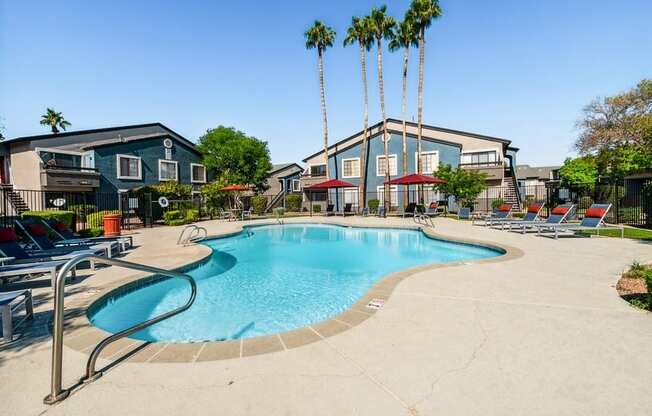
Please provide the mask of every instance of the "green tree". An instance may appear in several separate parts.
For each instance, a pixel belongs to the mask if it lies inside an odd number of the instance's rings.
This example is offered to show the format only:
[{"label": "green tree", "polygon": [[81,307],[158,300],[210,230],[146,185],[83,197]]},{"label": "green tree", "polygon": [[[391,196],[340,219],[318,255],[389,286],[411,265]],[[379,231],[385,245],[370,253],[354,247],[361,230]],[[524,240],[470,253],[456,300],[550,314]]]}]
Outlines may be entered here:
[{"label": "green tree", "polygon": [[466,170],[462,168],[453,168],[449,165],[440,164],[439,168],[436,173],[439,178],[445,180],[447,183],[434,185],[433,189],[438,190],[449,196],[453,196],[459,205],[465,207],[471,207],[481,192],[486,189],[486,181],[487,175],[473,170]]},{"label": "green tree", "polygon": [[320,101],[322,117],[324,140],[324,154],[326,165],[326,177],[329,178],[328,155],[328,125],[326,107],[324,80],[323,57],[324,52],[328,47],[332,47],[336,34],[334,30],[317,19],[314,23],[304,34],[306,41],[305,45],[307,49],[317,49],[318,55],[318,64],[320,88]]},{"label": "green tree", "polygon": [[402,103],[401,101],[403,135],[402,138],[402,164],[404,175],[408,170],[407,133],[406,123],[407,101],[408,68],[409,66],[409,49],[413,46],[418,46],[418,32],[415,25],[413,16],[408,12],[403,20],[397,26],[394,39],[389,42],[389,49],[392,51],[403,50],[402,88]]},{"label": "green tree", "polygon": [[[390,168],[388,148],[388,141],[387,122],[385,108],[384,91],[383,68],[382,43],[383,39],[389,40],[393,39],[396,22],[394,18],[386,14],[386,6],[384,5],[379,8],[373,8],[369,16],[369,20],[370,28],[376,41],[377,53],[377,62],[378,78],[381,115],[383,122],[383,131],[382,138],[384,145],[385,169],[385,182],[390,180]],[[390,196],[389,185],[385,183],[384,192],[384,203],[386,207],[390,205]]]},{"label": "green tree", "polygon": [[65,131],[67,127],[71,126],[71,123],[65,120],[61,112],[57,112],[52,108],[47,107],[46,113],[41,116],[40,124],[43,125],[49,126],[53,134],[59,133],[59,128]]},{"label": "green tree", "polygon": [[219,209],[227,207],[229,194],[226,192],[220,190],[229,184],[224,178],[219,178],[212,182],[204,185],[200,188],[202,197],[208,211],[211,216],[216,215]]},{"label": "green tree", "polygon": [[562,186],[568,187],[569,186],[575,187],[582,186],[593,185],[598,178],[598,171],[596,161],[593,156],[585,156],[573,159],[568,157],[559,171]]},{"label": "green tree", "polygon": [[417,172],[422,173],[421,154],[422,128],[423,116],[423,101],[424,79],[425,51],[425,30],[431,25],[433,20],[440,17],[442,13],[438,0],[413,0],[408,11],[408,15],[411,16],[418,31],[419,57],[418,82],[417,119],[418,126],[417,145],[417,159],[418,161]]},{"label": "green tree", "polygon": [[366,176],[368,136],[368,89],[366,65],[366,54],[371,48],[373,44],[373,38],[368,17],[353,17],[351,24],[347,30],[347,35],[343,42],[344,46],[357,43],[359,47],[361,72],[363,92],[363,139],[361,148],[360,167],[359,206],[362,209],[366,204]]},{"label": "green tree", "polygon": [[266,142],[246,134],[231,127],[218,126],[218,127],[207,131],[199,140],[197,147],[203,155],[203,164],[209,169],[217,173],[217,175],[232,184],[242,184],[253,185],[257,191],[263,191],[267,188],[266,183],[267,173],[272,167],[269,150]]}]

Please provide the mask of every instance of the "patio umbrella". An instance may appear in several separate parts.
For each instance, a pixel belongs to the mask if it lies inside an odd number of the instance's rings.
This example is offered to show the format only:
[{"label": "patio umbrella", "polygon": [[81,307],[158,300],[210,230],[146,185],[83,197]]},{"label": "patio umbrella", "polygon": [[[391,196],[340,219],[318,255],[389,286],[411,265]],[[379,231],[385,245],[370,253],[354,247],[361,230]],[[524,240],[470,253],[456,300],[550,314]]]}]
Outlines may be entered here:
[{"label": "patio umbrella", "polygon": [[409,202],[409,185],[437,184],[441,184],[446,183],[446,181],[436,177],[418,174],[411,174],[390,180],[385,182],[385,184],[392,185],[406,185],[408,188],[408,204]]},{"label": "patio umbrella", "polygon": [[[336,179],[332,179],[327,181],[315,184],[304,188],[304,190],[313,191],[334,189],[343,188],[357,188],[357,186],[348,182]],[[312,217],[312,195],[310,201],[310,214]],[[337,199],[337,193],[336,195],[336,201]]]},{"label": "patio umbrella", "polygon": [[[237,184],[232,185],[226,186],[220,189],[221,192],[240,191],[245,191],[249,189],[249,188],[243,185]],[[242,204],[243,205],[239,198],[238,194],[236,193],[234,197],[234,205],[242,207]],[[231,202],[229,198],[229,205],[231,208]]]}]

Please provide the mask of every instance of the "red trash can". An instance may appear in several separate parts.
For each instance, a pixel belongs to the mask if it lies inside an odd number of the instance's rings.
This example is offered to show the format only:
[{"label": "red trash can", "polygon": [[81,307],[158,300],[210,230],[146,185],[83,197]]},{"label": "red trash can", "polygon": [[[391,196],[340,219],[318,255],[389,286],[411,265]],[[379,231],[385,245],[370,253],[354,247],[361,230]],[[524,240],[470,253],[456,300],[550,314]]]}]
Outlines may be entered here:
[{"label": "red trash can", "polygon": [[121,229],[120,225],[121,221],[121,214],[108,214],[103,217],[104,235],[110,237],[115,236],[119,236],[121,233]]}]

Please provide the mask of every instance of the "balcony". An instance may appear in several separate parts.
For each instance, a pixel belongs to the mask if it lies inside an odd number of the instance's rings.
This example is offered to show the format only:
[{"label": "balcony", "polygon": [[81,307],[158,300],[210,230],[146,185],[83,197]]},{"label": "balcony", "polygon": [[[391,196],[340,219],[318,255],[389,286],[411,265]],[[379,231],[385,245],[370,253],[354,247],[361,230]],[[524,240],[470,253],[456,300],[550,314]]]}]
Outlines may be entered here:
[{"label": "balcony", "polygon": [[502,180],[505,174],[505,166],[503,162],[489,162],[487,163],[481,162],[479,163],[461,163],[459,166],[464,169],[477,171],[486,174],[488,180]]},{"label": "balcony", "polygon": [[40,174],[41,178],[41,185],[44,189],[55,190],[88,190],[99,187],[101,174],[95,168],[86,168],[70,166],[64,166],[44,165],[41,170]]}]

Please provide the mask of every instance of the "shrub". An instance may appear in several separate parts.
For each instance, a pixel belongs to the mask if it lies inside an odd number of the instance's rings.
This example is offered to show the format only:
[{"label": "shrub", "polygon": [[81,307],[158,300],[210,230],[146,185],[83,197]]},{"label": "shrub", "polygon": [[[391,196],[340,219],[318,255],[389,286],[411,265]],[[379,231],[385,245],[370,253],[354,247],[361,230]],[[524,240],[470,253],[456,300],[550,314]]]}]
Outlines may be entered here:
[{"label": "shrub", "polygon": [[183,219],[175,219],[171,220],[168,222],[166,222],[166,225],[173,226],[178,226],[187,224],[187,220],[182,218]]},{"label": "shrub", "polygon": [[322,209],[321,205],[313,205],[313,213],[320,213],[321,211],[321,207]]},{"label": "shrub", "polygon": [[379,205],[380,201],[377,199],[372,199],[368,201],[368,206],[371,212],[377,212]]},{"label": "shrub", "polygon": [[275,208],[274,211],[275,216],[284,216],[285,212],[285,208],[279,207],[280,208]]},{"label": "shrub", "polygon": [[163,218],[164,222],[166,225],[170,225],[170,222],[174,220],[184,219],[182,212],[179,210],[169,210],[163,213]]},{"label": "shrub", "polygon": [[101,235],[103,234],[103,229],[98,227],[93,227],[95,228],[90,228],[81,230],[77,233],[82,237],[89,238],[102,236]]},{"label": "shrub", "polygon": [[94,228],[103,227],[103,219],[105,215],[112,214],[118,214],[122,213],[118,210],[104,210],[106,211],[101,211],[93,213],[88,214],[86,217],[86,225],[90,228]]},{"label": "shrub", "polygon": [[28,218],[52,219],[63,223],[72,228],[72,221],[74,213],[72,211],[54,210],[47,210],[43,211],[27,211],[20,214],[22,219]]},{"label": "shrub", "polygon": [[288,211],[291,212],[301,212],[302,196],[300,195],[288,195],[286,198],[286,206]]},{"label": "shrub", "polygon": [[160,196],[164,196],[170,199],[175,200],[184,200],[191,199],[192,193],[192,185],[180,184],[175,181],[165,181],[151,187],[157,191]]},{"label": "shrub", "polygon": [[505,201],[501,198],[497,198],[499,199],[494,199],[491,204],[492,209],[495,209],[504,204],[505,204]]},{"label": "shrub", "polygon": [[195,222],[199,220],[199,210],[195,209],[188,209],[185,213],[185,218],[187,222],[192,223],[190,222]]},{"label": "shrub", "polygon": [[255,196],[253,197],[252,198],[252,204],[254,211],[257,215],[263,215],[267,206],[267,198],[264,196]]}]

